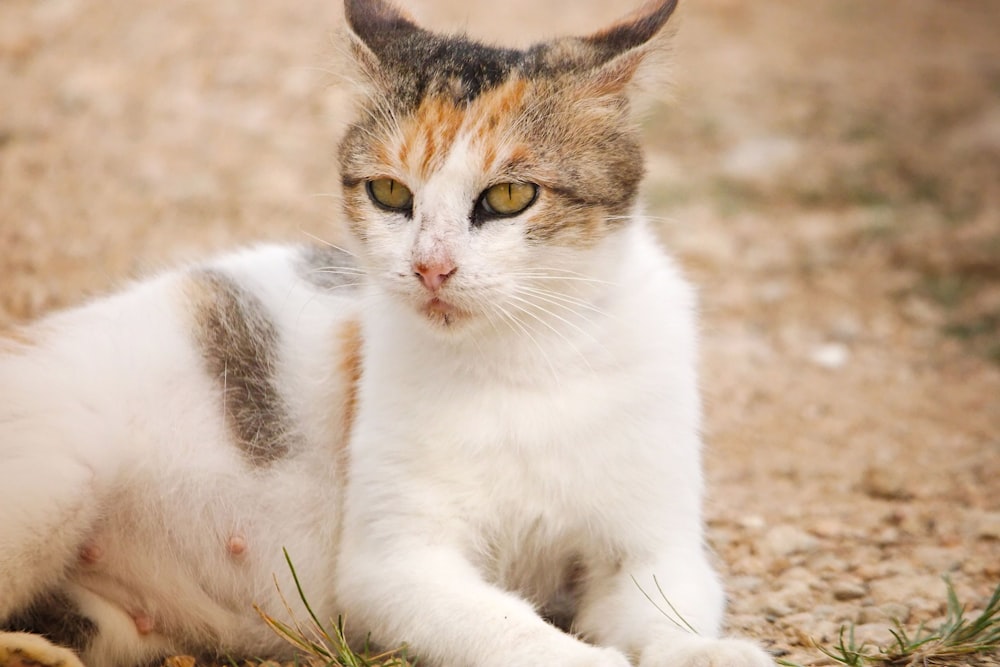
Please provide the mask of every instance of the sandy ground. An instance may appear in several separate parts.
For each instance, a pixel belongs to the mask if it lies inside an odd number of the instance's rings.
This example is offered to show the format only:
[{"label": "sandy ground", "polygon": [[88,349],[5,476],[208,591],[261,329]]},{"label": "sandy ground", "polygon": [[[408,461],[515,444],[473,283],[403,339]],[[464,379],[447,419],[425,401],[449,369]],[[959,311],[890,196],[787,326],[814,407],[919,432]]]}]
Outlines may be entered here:
[{"label": "sandy ground", "polygon": [[[789,660],[822,663],[809,641],[832,641],[843,623],[857,623],[859,637],[885,638],[890,616],[912,625],[941,617],[946,573],[970,608],[980,606],[1000,580],[1000,39],[1000,4],[991,0],[814,0],[688,0],[680,10],[673,101],[654,105],[646,123],[650,173],[645,193],[666,241],[701,287],[704,312],[704,387],[707,400],[710,539],[731,592],[730,628],[761,640]],[[337,206],[333,152],[346,107],[327,70],[341,11],[334,0],[265,1],[6,0],[0,4],[0,327],[79,301],[165,264],[257,239],[333,238]],[[412,9],[430,25],[467,30],[479,38],[524,44],[553,34],[590,31],[632,8],[625,0],[509,0],[505,3],[426,0]]]}]

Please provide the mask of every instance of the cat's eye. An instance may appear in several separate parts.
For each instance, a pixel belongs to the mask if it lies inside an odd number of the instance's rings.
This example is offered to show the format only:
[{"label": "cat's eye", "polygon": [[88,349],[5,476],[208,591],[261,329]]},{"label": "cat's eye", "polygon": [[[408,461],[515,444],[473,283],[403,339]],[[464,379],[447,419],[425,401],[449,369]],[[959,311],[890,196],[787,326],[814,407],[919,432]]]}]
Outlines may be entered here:
[{"label": "cat's eye", "polygon": [[537,197],[538,191],[538,186],[530,183],[516,183],[512,182],[496,184],[484,191],[480,200],[480,205],[487,214],[500,217],[517,215],[533,204]]},{"label": "cat's eye", "polygon": [[368,181],[366,186],[369,197],[379,206],[393,211],[406,212],[412,210],[413,198],[412,192],[406,186],[391,178],[381,178]]}]

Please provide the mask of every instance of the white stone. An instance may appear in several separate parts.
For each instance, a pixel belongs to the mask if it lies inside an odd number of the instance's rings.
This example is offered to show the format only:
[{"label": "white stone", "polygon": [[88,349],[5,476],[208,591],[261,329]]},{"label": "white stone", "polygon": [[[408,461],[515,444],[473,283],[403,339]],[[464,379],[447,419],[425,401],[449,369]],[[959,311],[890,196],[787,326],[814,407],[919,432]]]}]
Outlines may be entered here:
[{"label": "white stone", "polygon": [[843,367],[848,362],[850,355],[848,347],[841,343],[827,343],[819,346],[812,349],[809,355],[810,360],[815,364],[821,367],[831,370],[835,370]]}]

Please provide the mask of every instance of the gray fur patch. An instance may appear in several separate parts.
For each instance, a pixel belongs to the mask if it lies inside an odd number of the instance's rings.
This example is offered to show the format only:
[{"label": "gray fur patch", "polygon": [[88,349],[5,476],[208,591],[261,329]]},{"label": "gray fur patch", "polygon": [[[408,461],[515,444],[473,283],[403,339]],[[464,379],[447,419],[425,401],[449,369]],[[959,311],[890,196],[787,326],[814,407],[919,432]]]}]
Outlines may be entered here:
[{"label": "gray fur patch", "polygon": [[224,273],[204,269],[194,274],[193,279],[198,289],[196,297],[196,337],[209,374],[220,384],[228,425],[245,458],[254,466],[265,466],[284,457],[289,451],[295,436],[287,409],[275,383],[278,352],[279,334],[261,302]]},{"label": "gray fur patch", "polygon": [[363,278],[363,273],[353,257],[343,250],[325,245],[308,245],[301,248],[297,265],[298,272],[301,278],[312,285],[325,291],[356,286],[360,284]]},{"label": "gray fur patch", "polygon": [[98,633],[98,627],[94,621],[83,615],[73,601],[66,593],[59,591],[52,591],[38,598],[31,606],[0,625],[0,630],[16,632],[26,632],[43,636],[52,642],[80,653],[86,650]]}]

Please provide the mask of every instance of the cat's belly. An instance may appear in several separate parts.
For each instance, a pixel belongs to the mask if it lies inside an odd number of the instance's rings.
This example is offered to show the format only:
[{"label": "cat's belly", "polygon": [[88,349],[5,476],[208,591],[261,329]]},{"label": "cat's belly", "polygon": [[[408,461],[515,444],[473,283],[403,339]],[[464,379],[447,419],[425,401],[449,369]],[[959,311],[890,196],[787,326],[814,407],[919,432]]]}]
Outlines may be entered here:
[{"label": "cat's belly", "polygon": [[182,481],[149,478],[135,482],[108,497],[108,512],[83,545],[70,580],[84,603],[131,624],[139,637],[166,638],[177,651],[279,652],[287,646],[262,623],[256,608],[288,620],[278,587],[300,619],[305,617],[284,553],[286,549],[313,607],[326,618],[336,618],[332,595],[339,499],[335,483],[318,470],[303,474],[310,467],[292,463],[257,475],[220,475],[188,470]]}]

